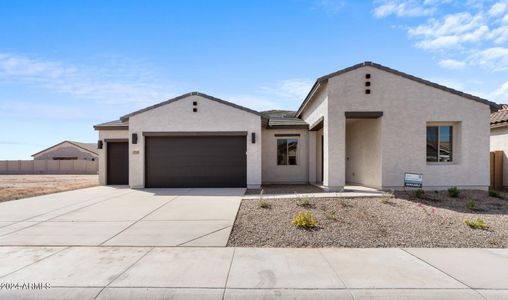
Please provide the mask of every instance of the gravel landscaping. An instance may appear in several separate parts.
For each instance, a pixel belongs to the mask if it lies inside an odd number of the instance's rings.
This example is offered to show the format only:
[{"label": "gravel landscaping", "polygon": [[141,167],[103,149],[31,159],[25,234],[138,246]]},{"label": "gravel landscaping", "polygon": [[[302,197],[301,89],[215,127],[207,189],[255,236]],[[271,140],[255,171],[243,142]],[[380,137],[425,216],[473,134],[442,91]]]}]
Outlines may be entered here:
[{"label": "gravel landscaping", "polygon": [[[508,247],[508,194],[502,193],[502,199],[489,197],[485,191],[460,191],[459,198],[449,198],[446,191],[435,192],[427,192],[418,199],[414,193],[398,192],[392,196],[373,198],[307,198],[311,206],[301,205],[306,198],[292,199],[269,199],[263,200],[269,208],[261,208],[259,200],[243,200],[228,243],[232,247],[380,247],[486,247],[491,248]],[[292,224],[292,217],[300,211],[311,211],[318,221],[317,227],[313,229],[299,229]],[[476,220],[482,218],[489,227],[485,230],[471,228],[463,223],[465,219]]]}]

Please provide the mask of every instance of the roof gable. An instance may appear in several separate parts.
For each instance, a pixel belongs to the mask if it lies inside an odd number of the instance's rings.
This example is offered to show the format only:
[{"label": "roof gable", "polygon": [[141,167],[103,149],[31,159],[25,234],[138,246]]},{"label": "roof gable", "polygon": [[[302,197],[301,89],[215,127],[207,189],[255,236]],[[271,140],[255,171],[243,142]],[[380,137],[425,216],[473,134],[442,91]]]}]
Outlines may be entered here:
[{"label": "roof gable", "polygon": [[296,113],[296,117],[299,117],[305,108],[307,104],[311,101],[313,93],[321,85],[327,82],[330,78],[355,70],[363,67],[368,66],[414,81],[425,85],[451,93],[465,98],[471,100],[484,104],[489,105],[492,111],[494,111],[500,108],[498,104],[482,98],[466,93],[429,81],[388,67],[375,63],[367,61],[329,74],[318,78],[311,89]]},{"label": "roof gable", "polygon": [[192,96],[199,96],[212,101],[216,102],[250,113],[254,114],[266,119],[266,116],[259,112],[227,101],[217,98],[198,92],[190,92],[165,101],[159,103],[139,110],[128,114],[121,117],[120,120],[123,122],[127,121],[131,117],[138,114],[160,107],[183,99]]}]

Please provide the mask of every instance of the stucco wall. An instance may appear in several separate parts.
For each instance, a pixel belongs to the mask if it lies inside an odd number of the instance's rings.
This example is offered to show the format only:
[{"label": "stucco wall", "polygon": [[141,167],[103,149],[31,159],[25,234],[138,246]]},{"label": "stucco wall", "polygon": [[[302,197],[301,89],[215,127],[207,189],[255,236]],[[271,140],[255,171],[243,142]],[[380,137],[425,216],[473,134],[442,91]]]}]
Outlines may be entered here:
[{"label": "stucco wall", "polygon": [[34,156],[34,160],[51,160],[55,157],[75,157],[79,160],[91,160],[97,158],[97,156],[74,145],[70,143],[66,142],[47,150],[39,154]]},{"label": "stucco wall", "polygon": [[[308,140],[309,131],[302,129],[264,129],[262,132],[263,139],[262,146],[262,182],[267,184],[274,183],[309,183],[309,138]],[[297,165],[277,165],[277,138],[286,139],[298,139],[297,152]],[[290,137],[276,137],[275,134],[300,134],[300,136]]]},{"label": "stucco wall", "polygon": [[[328,83],[329,123],[328,130],[333,132],[329,137],[332,144],[328,151],[333,152],[332,156],[338,156],[337,167],[344,154],[344,111],[383,111],[381,131],[382,137],[382,183],[385,188],[403,186],[403,172],[412,172],[423,173],[425,187],[439,189],[455,185],[465,188],[487,188],[489,184],[489,121],[490,109],[487,105],[398,76],[372,67],[366,66],[330,79]],[[443,164],[430,164],[426,162],[426,127],[429,122],[455,123],[455,133],[454,154],[456,158],[453,163]],[[371,94],[365,94],[365,73],[371,73]],[[333,182],[340,185],[343,181],[342,171],[339,167]]]},{"label": "stucco wall", "polygon": [[[138,144],[134,145],[130,144],[129,168],[129,183],[131,187],[137,188],[144,187],[144,141],[143,132],[203,132],[226,131],[247,131],[247,183],[249,187],[259,187],[261,183],[261,166],[262,162],[261,153],[262,146],[261,117],[257,115],[195,95],[188,97],[133,116],[129,120],[129,137],[133,132],[138,134]],[[257,137],[255,144],[250,142],[251,133],[255,133]],[[198,111],[193,113],[193,100],[198,102]],[[136,156],[131,153],[136,150],[140,152]]]},{"label": "stucco wall", "polygon": [[[315,170],[310,170],[310,172],[316,174],[315,181],[320,182],[331,189],[339,190],[343,185],[344,181],[344,176],[333,167],[337,165],[338,155],[335,148],[331,149],[331,139],[334,139],[335,129],[330,127],[330,119],[328,118],[329,110],[329,98],[327,84],[323,83],[318,89],[313,97],[313,100],[310,102],[302,113],[301,118],[307,122],[311,126],[317,123],[323,117],[323,128],[316,135],[316,139],[315,141],[317,158],[316,159]],[[321,156],[321,136],[324,137],[323,142],[324,150],[322,159]],[[321,170],[321,158],[324,162],[322,172]],[[342,182],[342,185],[337,185],[337,182]],[[342,179],[337,177],[342,176]]]},{"label": "stucco wall", "polygon": [[[129,139],[129,134],[127,130],[99,130],[99,140],[103,140],[103,149],[98,149],[99,155],[99,185],[106,185],[107,173],[107,165],[106,156],[108,143],[104,140],[111,139]],[[129,147],[130,149],[130,142]]]},{"label": "stucco wall", "polygon": [[381,179],[381,127],[381,119],[351,119],[346,121],[346,183],[352,183],[359,184],[370,187],[381,188],[382,184]]},{"label": "stucco wall", "polygon": [[508,151],[508,127],[500,127],[491,129],[490,136],[490,151],[496,151],[500,150],[504,152],[503,159],[503,186],[508,186],[508,155],[507,157]]}]

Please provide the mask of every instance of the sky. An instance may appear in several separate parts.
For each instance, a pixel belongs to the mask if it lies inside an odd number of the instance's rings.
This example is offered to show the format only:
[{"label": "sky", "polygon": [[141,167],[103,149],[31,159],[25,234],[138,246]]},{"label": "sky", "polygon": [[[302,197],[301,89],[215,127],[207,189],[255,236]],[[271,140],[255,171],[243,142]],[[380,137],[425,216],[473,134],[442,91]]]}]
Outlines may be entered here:
[{"label": "sky", "polygon": [[191,91],[198,91],[257,110],[280,109],[297,110],[316,78],[364,61],[371,61],[500,103],[508,103],[508,0],[373,0],[320,0],[182,1],[114,1],[18,1],[0,0],[0,129],[0,159],[31,159],[31,154],[64,140],[96,142],[99,137],[92,125],[113,120],[133,111]]}]

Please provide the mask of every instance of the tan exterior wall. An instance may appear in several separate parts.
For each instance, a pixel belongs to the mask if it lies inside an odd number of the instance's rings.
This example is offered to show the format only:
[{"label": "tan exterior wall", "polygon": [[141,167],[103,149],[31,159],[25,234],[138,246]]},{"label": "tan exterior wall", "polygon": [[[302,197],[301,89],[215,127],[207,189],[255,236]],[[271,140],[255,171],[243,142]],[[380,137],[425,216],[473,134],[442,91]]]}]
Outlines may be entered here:
[{"label": "tan exterior wall", "polygon": [[93,154],[78,147],[70,143],[66,142],[59,145],[48,150],[38,154],[33,157],[34,160],[51,160],[55,157],[77,157],[78,160],[88,160],[97,159],[98,156]]},{"label": "tan exterior wall", "polygon": [[500,127],[491,129],[490,136],[490,151],[496,151],[500,150],[504,152],[503,159],[503,186],[508,186],[508,131],[508,127]]},{"label": "tan exterior wall", "polygon": [[[305,129],[264,129],[262,132],[263,141],[262,142],[262,181],[264,184],[279,183],[295,183],[297,184],[309,182],[309,132]],[[277,140],[279,138],[298,139],[297,154],[297,165],[277,165]],[[292,137],[276,137],[275,134],[300,134],[300,136]]]},{"label": "tan exterior wall", "polygon": [[[247,141],[247,186],[252,187],[259,187],[261,183],[261,166],[262,162],[261,153],[262,146],[261,117],[257,115],[220,103],[199,96],[194,95],[133,116],[129,120],[129,136],[133,133],[138,133],[138,144],[133,145],[129,142],[129,183],[131,187],[136,188],[144,187],[144,141],[143,132],[193,132],[244,131],[248,132]],[[194,100],[198,102],[198,111],[194,113],[192,109]],[[257,138],[254,144],[250,141],[251,133],[255,133]],[[140,152],[136,156],[131,153],[136,150]]]},{"label": "tan exterior wall", "polygon": [[[126,130],[99,130],[99,140],[103,140],[103,149],[98,149],[99,155],[99,185],[106,185],[107,175],[107,163],[106,156],[108,143],[104,140],[111,139],[129,139],[129,132]],[[129,150],[131,153],[131,146],[129,142]]]},{"label": "tan exterior wall", "polygon": [[[343,186],[346,180],[345,167],[346,148],[345,143],[345,111],[381,111],[385,114],[381,118],[381,178],[383,188],[402,188],[404,172],[412,172],[423,173],[425,188],[440,189],[455,185],[465,188],[476,188],[487,189],[489,182],[489,144],[488,140],[490,108],[486,105],[372,67],[366,66],[337,76],[328,80],[326,93],[328,106],[324,124],[325,146],[325,172],[324,185],[335,188]],[[426,162],[426,126],[430,121],[455,124],[454,162],[445,164],[430,164]],[[371,73],[371,94],[365,94],[365,73]],[[309,122],[313,114],[303,113],[303,119]],[[321,100],[321,106],[326,105]]]},{"label": "tan exterior wall", "polygon": [[376,188],[382,188],[381,167],[381,118],[379,119],[352,119],[346,121],[346,182]]}]

